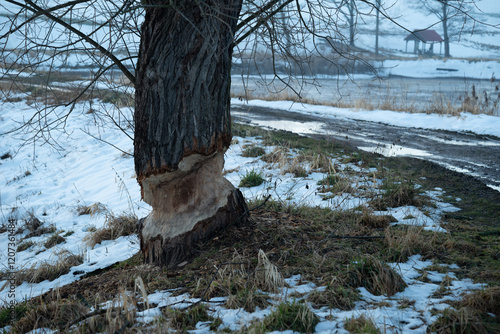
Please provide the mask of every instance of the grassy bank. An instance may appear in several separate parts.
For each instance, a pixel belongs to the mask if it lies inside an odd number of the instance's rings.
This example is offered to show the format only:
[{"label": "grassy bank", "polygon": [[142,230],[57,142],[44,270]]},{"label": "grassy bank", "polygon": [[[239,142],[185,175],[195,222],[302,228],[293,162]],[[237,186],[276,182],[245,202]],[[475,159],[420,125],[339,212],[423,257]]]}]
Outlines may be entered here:
[{"label": "grassy bank", "polygon": [[[451,307],[431,309],[430,320],[414,330],[422,330],[484,333],[500,331],[498,320],[500,311],[500,194],[471,178],[421,160],[406,158],[387,158],[362,152],[325,140],[306,138],[286,132],[271,132],[235,123],[234,132],[242,149],[242,155],[265,163],[267,167],[252,169],[251,179],[265,178],[269,170],[282,170],[281,175],[298,179],[311,177],[314,172],[324,175],[316,184],[308,182],[326,201],[337,196],[363,197],[362,205],[348,209],[304,205],[300,202],[273,196],[248,199],[252,219],[248,225],[231,227],[210,241],[199,245],[195,255],[176,269],[171,271],[142,263],[140,254],[106,269],[87,274],[80,280],[18,305],[12,331],[20,334],[35,328],[50,328],[59,332],[98,333],[181,332],[194,329],[202,323],[213,332],[263,333],[276,330],[290,330],[311,333],[320,322],[339,321],[348,332],[379,333],[402,330],[391,326],[381,327],[374,318],[364,313],[338,319],[338,315],[351,310],[375,310],[395,304],[402,312],[416,308],[416,300],[400,295],[409,286],[394,263],[403,264],[416,255],[432,263],[419,271],[418,282],[437,284],[432,297],[438,299],[451,295],[454,283],[464,278],[487,284],[484,288],[447,302]],[[439,222],[446,232],[433,231],[414,224],[395,224],[390,208],[406,206],[415,207],[431,216],[442,200],[461,210],[442,214]],[[105,229],[95,231],[87,241],[91,245],[125,234],[117,227],[132,226],[136,217],[115,217],[110,211],[96,203],[79,209],[77,214],[105,214],[108,222]],[[249,312],[265,309],[269,312],[236,328],[224,327],[219,308]],[[170,298],[178,298],[178,302],[165,305],[153,297],[161,291],[168,291]],[[11,322],[11,310],[5,306],[0,312],[0,328]],[[154,320],[147,322],[142,315],[145,309],[156,309]],[[364,290],[375,296],[384,296],[384,301],[366,301]],[[309,290],[292,289],[303,284],[315,286]],[[39,228],[32,217],[30,227],[35,234]],[[26,248],[32,247],[35,239],[25,238]],[[51,231],[53,235],[64,237],[69,232]],[[318,314],[324,309],[331,310],[328,316]],[[255,183],[244,183],[242,187],[260,186]],[[27,275],[22,281],[31,281]]]}]

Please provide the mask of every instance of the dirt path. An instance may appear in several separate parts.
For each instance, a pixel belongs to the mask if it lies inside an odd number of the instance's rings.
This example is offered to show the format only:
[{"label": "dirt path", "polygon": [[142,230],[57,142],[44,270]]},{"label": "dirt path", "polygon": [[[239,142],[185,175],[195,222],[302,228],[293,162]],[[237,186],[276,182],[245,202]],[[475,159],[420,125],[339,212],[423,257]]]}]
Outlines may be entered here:
[{"label": "dirt path", "polygon": [[386,156],[410,156],[434,162],[449,169],[472,176],[500,192],[500,138],[469,133],[411,128],[407,128],[372,122],[337,118],[324,118],[319,115],[313,117],[284,110],[250,106],[232,105],[232,117],[236,121],[273,129],[285,130],[310,136],[326,136],[335,140],[345,142],[350,145],[366,151],[376,152]]}]

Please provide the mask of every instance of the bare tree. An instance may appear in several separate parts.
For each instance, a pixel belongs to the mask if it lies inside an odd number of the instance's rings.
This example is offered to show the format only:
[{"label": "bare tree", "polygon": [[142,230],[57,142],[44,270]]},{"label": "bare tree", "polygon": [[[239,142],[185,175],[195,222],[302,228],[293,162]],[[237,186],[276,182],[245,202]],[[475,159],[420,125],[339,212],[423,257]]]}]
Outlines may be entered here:
[{"label": "bare tree", "polygon": [[376,37],[375,46],[375,52],[378,56],[379,50],[379,30],[380,18],[381,0],[375,0],[376,19],[376,26],[375,39]]},{"label": "bare tree", "polygon": [[[100,81],[117,82],[113,77],[117,70],[123,74],[120,81],[124,89],[134,89],[134,121],[124,128],[120,114],[106,114],[106,119],[126,132],[133,131],[135,168],[143,199],[154,209],[140,224],[141,249],[146,262],[174,267],[189,256],[197,243],[207,240],[233,224],[244,224],[248,218],[248,209],[241,192],[223,177],[224,154],[231,142],[230,99],[231,68],[234,48],[236,58],[250,62],[258,69],[269,62],[274,78],[287,86],[294,77],[314,72],[314,64],[320,63],[349,73],[358,58],[350,53],[348,45],[354,44],[354,16],[354,1],[294,0],[152,0],[134,1],[75,0],[64,2],[45,0],[6,0],[0,5],[7,20],[0,28],[0,39],[3,44],[0,61],[5,69],[4,75],[14,76],[21,82],[27,78],[43,89],[42,107],[19,127],[36,139],[50,140],[50,131],[64,125],[73,108],[60,114],[55,107],[61,105],[72,106],[83,98],[92,100],[94,92],[104,92],[99,86]],[[63,97],[53,78],[58,75],[57,66],[84,64],[90,75],[83,85],[78,86],[74,95]],[[343,34],[345,19],[347,14],[349,38]],[[362,0],[365,5],[373,10],[375,3]],[[378,7],[377,12],[386,13]]]},{"label": "bare tree", "polygon": [[467,14],[471,1],[461,0],[422,0],[422,4],[427,11],[437,17],[442,24],[444,44],[444,57],[451,57],[450,50],[450,39],[452,36],[450,33],[450,28],[454,22],[463,22],[468,18]]},{"label": "bare tree", "polygon": [[[349,32],[348,37],[348,41],[349,46],[353,47],[354,45],[355,36],[356,20],[356,16],[358,15],[358,11],[354,0],[334,0],[334,2],[337,7],[338,12],[341,13],[342,19],[344,21],[342,25],[343,27],[348,29]],[[337,25],[338,28],[341,25]]]},{"label": "bare tree", "polygon": [[137,178],[142,190],[144,200],[153,207],[153,211],[143,222],[141,232],[141,248],[146,261],[173,266],[186,257],[197,242],[212,237],[215,233],[231,224],[242,223],[247,219],[248,211],[245,201],[239,190],[223,177],[224,153],[231,143],[230,102],[230,71],[234,37],[242,1],[219,0],[194,3],[181,0],[164,7],[155,2],[149,3],[142,28],[136,87],[135,132],[134,153]]}]

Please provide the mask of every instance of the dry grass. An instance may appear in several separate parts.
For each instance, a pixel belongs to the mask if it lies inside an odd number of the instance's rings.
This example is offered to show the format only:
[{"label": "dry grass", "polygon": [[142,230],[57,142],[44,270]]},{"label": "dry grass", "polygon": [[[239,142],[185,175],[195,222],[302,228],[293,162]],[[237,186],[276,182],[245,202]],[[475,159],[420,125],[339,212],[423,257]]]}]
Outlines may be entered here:
[{"label": "dry grass", "polygon": [[38,230],[43,224],[34,214],[28,214],[28,216],[24,221],[25,228],[27,228],[30,233],[32,233]]},{"label": "dry grass", "polygon": [[82,205],[77,207],[76,210],[78,215],[88,215],[92,216],[100,214],[104,214],[108,213],[108,209],[107,208],[104,204],[97,202],[90,205]]},{"label": "dry grass", "polygon": [[237,96],[233,94],[232,97],[236,97],[249,100],[258,99],[269,101],[290,101],[298,103],[304,103],[312,105],[322,105],[340,108],[351,108],[371,111],[376,109],[416,113],[432,113],[443,115],[459,116],[463,112],[476,114],[499,115],[500,97],[495,94],[484,93],[480,94],[476,93],[475,85],[472,85],[469,92],[463,97],[460,95],[456,101],[451,100],[445,95],[441,93],[434,93],[428,100],[423,103],[410,95],[409,91],[394,93],[388,85],[384,99],[376,101],[369,101],[365,99],[352,100],[348,102],[342,101],[319,101],[308,98],[300,98],[294,93],[288,89],[282,91],[276,94],[269,93],[265,95],[256,95],[248,92],[243,96]]},{"label": "dry grass", "polygon": [[474,292],[466,295],[464,297],[460,303],[462,306],[474,309],[486,313],[490,313],[500,317],[500,287],[496,286],[497,287],[488,287]]},{"label": "dry grass", "polygon": [[269,167],[274,169],[277,168],[281,170],[281,174],[285,174],[289,164],[290,151],[289,147],[275,146],[272,152],[262,156],[261,159],[265,162],[270,165]]},{"label": "dry grass", "polygon": [[400,177],[393,175],[389,175],[383,182],[380,188],[380,194],[369,202],[371,207],[375,210],[380,211],[384,211],[388,208],[392,208],[404,206],[411,206],[422,207],[426,205],[432,205],[428,197],[424,195],[421,189],[417,187],[413,180]]},{"label": "dry grass", "polygon": [[247,286],[246,288],[238,290],[234,293],[229,295],[227,301],[226,299],[225,306],[229,309],[237,309],[241,308],[248,312],[254,312],[257,308],[264,309],[270,305],[269,296],[261,292],[255,288],[249,287]]},{"label": "dry grass", "polygon": [[21,243],[17,246],[17,252],[21,252],[28,249],[34,245],[36,243],[30,240],[29,241],[25,241]]},{"label": "dry grass", "polygon": [[459,333],[463,333],[486,334],[490,332],[477,311],[466,307],[456,309],[448,308],[443,311],[440,316],[430,327],[431,331],[438,334]]},{"label": "dry grass", "polygon": [[216,330],[217,328],[222,322],[220,319],[216,319],[209,315],[207,311],[207,307],[203,304],[198,304],[193,307],[188,308],[184,310],[178,310],[166,309],[162,310],[162,313],[165,318],[169,320],[169,324],[175,329],[185,334],[188,330],[194,330],[199,322],[211,322],[210,327],[211,330]]},{"label": "dry grass", "polygon": [[66,325],[77,319],[83,315],[89,312],[89,308],[83,305],[80,301],[74,300],[62,300],[58,297],[57,299],[46,303],[42,302],[38,304],[30,306],[24,315],[14,326],[15,331],[19,333],[26,333],[32,330],[43,328],[48,328],[59,329],[63,331],[66,329]]},{"label": "dry grass", "polygon": [[242,154],[243,157],[257,157],[262,156],[266,153],[264,148],[254,145],[252,145],[245,148]]},{"label": "dry grass", "polygon": [[398,273],[393,269],[376,258],[371,256],[366,256],[353,263],[351,271],[351,276],[355,285],[364,287],[371,293],[375,295],[386,295],[389,297],[404,290],[407,286],[407,285]]},{"label": "dry grass", "polygon": [[442,233],[426,231],[421,226],[403,225],[397,225],[386,229],[384,241],[388,251],[388,260],[392,261],[405,262],[410,256],[419,254],[426,258],[442,252],[446,242],[449,238],[449,236]]},{"label": "dry grass", "polygon": [[265,95],[257,95],[247,90],[244,95],[238,95],[231,93],[231,98],[237,98],[241,100],[247,100],[262,99],[268,101],[291,101],[299,103],[316,104],[321,104],[316,101],[312,99],[304,98],[299,97],[298,95],[289,89],[284,89],[279,92],[275,93],[269,92]]},{"label": "dry grass", "polygon": [[304,304],[294,301],[292,302],[282,303],[278,304],[275,310],[261,321],[255,322],[249,326],[242,329],[242,333],[266,333],[276,331],[283,331],[290,330],[294,332],[307,333],[313,333],[318,322],[319,322],[319,318]]},{"label": "dry grass", "polygon": [[[232,309],[241,307],[250,312],[254,311],[256,307],[264,308],[269,305],[268,296],[262,292],[278,292],[283,286],[284,282],[283,277],[276,266],[270,262],[264,252],[260,250],[257,255],[257,259],[244,257],[235,252],[231,261],[219,266],[212,277],[204,277],[199,279],[193,295],[201,297],[206,301],[214,297],[222,297],[227,296],[226,307]],[[257,266],[251,264],[257,262]]]},{"label": "dry grass", "polygon": [[359,293],[355,288],[349,287],[347,283],[341,285],[339,284],[332,284],[327,287],[325,291],[314,291],[307,297],[307,301],[311,303],[314,308],[328,307],[333,309],[350,310],[354,308],[356,300],[360,300]]},{"label": "dry grass", "polygon": [[63,243],[65,240],[64,236],[63,238],[59,233],[55,233],[51,236],[50,236],[44,244],[44,246],[48,249],[54,247],[55,245]]},{"label": "dry grass", "polygon": [[92,248],[103,241],[108,240],[113,240],[119,237],[123,236],[127,236],[132,234],[136,232],[136,226],[138,219],[135,214],[123,214],[118,216],[114,216],[110,211],[106,215],[106,220],[105,224],[103,228],[97,229],[84,237],[84,241],[88,246]]},{"label": "dry grass", "polygon": [[264,251],[260,249],[258,253],[258,260],[255,277],[257,286],[264,291],[277,292],[282,288],[284,284],[284,280],[282,275],[278,269],[274,264],[270,262]]},{"label": "dry grass", "polygon": [[[15,276],[15,286],[21,285],[24,282],[35,283],[39,283],[45,280],[51,281],[69,272],[71,267],[79,265],[83,263],[83,255],[76,255],[63,250],[57,254],[58,259],[53,263],[45,261],[33,264],[30,268],[26,268],[18,270]],[[0,277],[5,280],[8,276],[8,272],[1,272]]]},{"label": "dry grass", "polygon": [[311,156],[308,156],[308,160],[310,161],[310,165],[311,169],[316,170],[320,172],[327,173],[335,173],[335,169],[331,157],[323,153],[316,153]]},{"label": "dry grass", "polygon": [[364,209],[362,215],[361,215],[359,223],[364,226],[369,228],[376,229],[386,228],[390,225],[389,224],[393,222],[397,222],[397,220],[393,217],[389,215],[374,215],[369,212],[369,210]]},{"label": "dry grass", "polygon": [[85,315],[78,325],[77,333],[134,333],[128,330],[137,323],[136,315],[137,309],[137,303],[134,296],[124,288],[120,287],[117,294],[112,301],[107,302],[105,308],[98,304],[94,307],[96,310]]},{"label": "dry grass", "polygon": [[351,333],[368,334],[380,334],[381,332],[375,325],[372,320],[368,318],[364,315],[360,315],[359,317],[354,317],[346,319],[345,324],[345,329]]},{"label": "dry grass", "polygon": [[[105,103],[113,103],[118,107],[133,106],[134,102],[134,96],[130,94],[121,92],[115,90],[116,85],[109,84],[106,90],[95,87],[82,94],[83,87],[80,83],[72,84],[80,79],[71,72],[47,72],[39,71],[34,75],[24,77],[18,76],[11,82],[7,81],[5,76],[0,84],[0,91],[3,96],[3,100],[10,102],[17,102],[24,100],[31,105],[35,105],[40,108],[48,106],[60,105],[74,102],[75,101],[92,101],[97,99]],[[19,93],[24,93],[25,97],[19,97]],[[65,84],[60,85],[61,81]]]},{"label": "dry grass", "polygon": [[[347,193],[352,194],[356,192],[355,188],[351,184],[352,182],[348,175],[344,175],[332,173],[330,173],[322,180],[318,181],[318,185],[321,187],[317,189],[319,193],[331,193],[334,195],[343,193]],[[326,196],[325,199],[327,199],[334,196]]]},{"label": "dry grass", "polygon": [[293,157],[292,161],[287,164],[287,166],[282,169],[282,174],[290,173],[294,175],[294,177],[298,178],[299,177],[306,177],[309,173],[302,162],[300,156],[298,156],[294,158]]}]

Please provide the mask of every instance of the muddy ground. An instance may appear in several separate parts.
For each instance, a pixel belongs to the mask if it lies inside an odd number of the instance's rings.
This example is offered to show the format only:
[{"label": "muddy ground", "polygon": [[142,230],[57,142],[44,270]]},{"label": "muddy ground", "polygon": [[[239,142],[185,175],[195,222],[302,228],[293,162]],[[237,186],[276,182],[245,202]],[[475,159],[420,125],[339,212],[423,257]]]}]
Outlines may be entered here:
[{"label": "muddy ground", "polygon": [[412,157],[436,163],[447,168],[470,176],[495,189],[500,190],[500,138],[471,133],[401,127],[366,121],[353,120],[342,118],[325,118],[320,115],[310,116],[284,110],[250,106],[232,105],[232,116],[235,121],[275,129],[284,130],[319,138],[325,138],[364,150],[375,152],[387,156],[401,156]]}]

